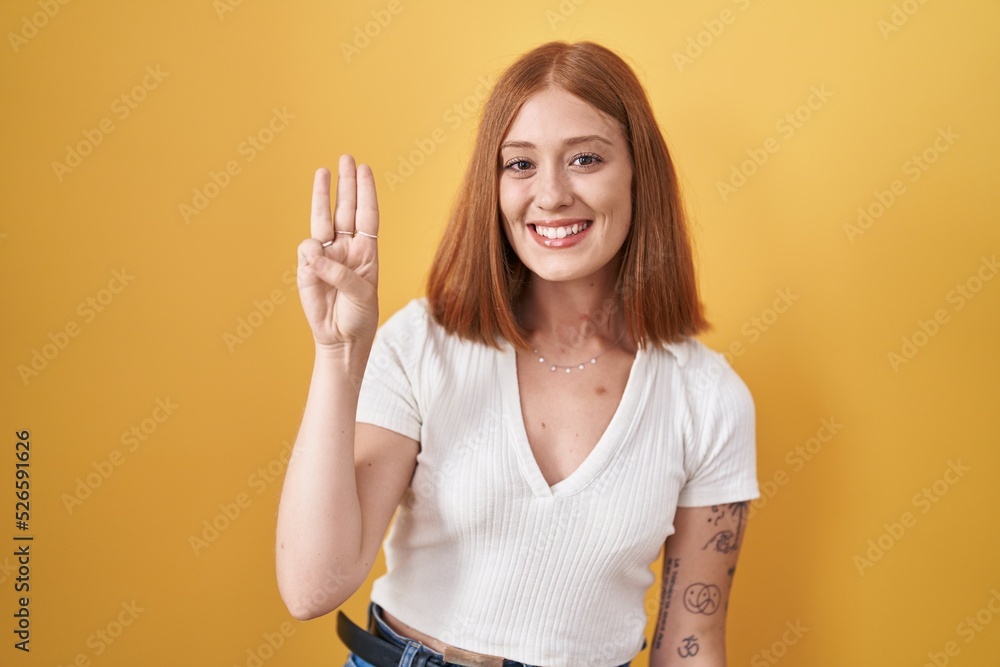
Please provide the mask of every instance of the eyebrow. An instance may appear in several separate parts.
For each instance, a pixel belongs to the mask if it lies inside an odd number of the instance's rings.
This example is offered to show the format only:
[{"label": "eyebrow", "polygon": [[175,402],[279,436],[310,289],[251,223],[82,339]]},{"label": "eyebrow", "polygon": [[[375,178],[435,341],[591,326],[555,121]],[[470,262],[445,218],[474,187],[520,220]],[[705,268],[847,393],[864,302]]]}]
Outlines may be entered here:
[{"label": "eyebrow", "polygon": [[[570,146],[595,141],[602,142],[610,146],[613,145],[611,141],[600,135],[586,135],[576,137],[568,138],[562,142],[564,146]],[[524,141],[506,141],[500,147],[501,150],[508,148],[525,148],[532,149],[537,147],[530,142]]]}]

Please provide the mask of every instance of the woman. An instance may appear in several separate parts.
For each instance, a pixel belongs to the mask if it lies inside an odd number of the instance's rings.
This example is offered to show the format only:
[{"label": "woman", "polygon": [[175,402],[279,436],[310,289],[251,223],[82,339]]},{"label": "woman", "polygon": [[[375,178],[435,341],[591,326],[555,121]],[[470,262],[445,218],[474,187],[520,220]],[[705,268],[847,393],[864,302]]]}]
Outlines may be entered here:
[{"label": "woman", "polygon": [[501,76],[485,105],[471,163],[452,218],[432,266],[426,299],[414,300],[377,329],[378,210],[372,170],[345,155],[340,158],[336,210],[331,221],[328,171],[315,174],[311,236],[299,246],[299,293],[315,339],[316,357],[307,404],[282,492],[277,529],[277,575],[282,596],[293,616],[306,620],[335,610],[364,583],[398,507],[385,547],[388,572],[373,583],[367,633],[340,615],[338,630],[352,652],[348,665],[626,665],[646,646],[644,596],[654,579],[650,566],[665,547],[663,583],[650,665],[725,665],[725,612],[750,501],[756,496],[753,401],[745,385],[723,358],[692,338],[708,327],[698,301],[692,258],[672,163],[641,85],[623,60],[600,45],[548,43],[524,55]]}]

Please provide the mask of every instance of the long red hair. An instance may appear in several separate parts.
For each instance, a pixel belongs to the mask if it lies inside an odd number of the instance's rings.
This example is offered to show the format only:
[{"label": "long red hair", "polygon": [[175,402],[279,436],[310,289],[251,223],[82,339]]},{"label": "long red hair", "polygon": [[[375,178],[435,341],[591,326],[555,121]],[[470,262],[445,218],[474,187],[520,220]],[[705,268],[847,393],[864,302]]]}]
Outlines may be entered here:
[{"label": "long red hair", "polygon": [[642,85],[630,67],[612,51],[592,42],[548,42],[523,55],[502,74],[484,105],[474,150],[448,225],[430,270],[427,294],[432,315],[449,333],[497,347],[501,338],[524,350],[528,348],[524,331],[515,318],[515,306],[529,275],[505,237],[499,205],[500,145],[522,104],[533,94],[552,85],[568,91],[617,121],[625,132],[632,161],[632,225],[623,247],[616,293],[617,307],[622,310],[629,335],[640,346],[672,343],[710,329],[699,300],[692,255],[674,167]]}]

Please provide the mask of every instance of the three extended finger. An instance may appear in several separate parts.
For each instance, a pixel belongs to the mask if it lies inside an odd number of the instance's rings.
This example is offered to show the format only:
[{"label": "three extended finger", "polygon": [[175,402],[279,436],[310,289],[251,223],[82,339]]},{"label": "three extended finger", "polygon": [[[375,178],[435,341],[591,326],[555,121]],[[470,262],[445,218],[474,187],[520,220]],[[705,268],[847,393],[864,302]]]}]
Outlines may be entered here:
[{"label": "three extended finger", "polygon": [[310,234],[313,239],[322,242],[334,238],[333,228],[330,205],[330,180],[331,176],[329,170],[324,167],[315,171],[312,198]]},{"label": "three extended finger", "polygon": [[354,158],[348,154],[340,156],[338,167],[338,176],[336,205],[334,215],[334,226],[336,231],[353,233],[355,229],[355,215],[357,204],[357,170]]},{"label": "three extended finger", "polygon": [[356,229],[369,235],[359,234],[358,238],[368,239],[373,245],[379,229],[379,212],[374,175],[370,167],[363,163],[357,170],[357,196],[355,220]]}]

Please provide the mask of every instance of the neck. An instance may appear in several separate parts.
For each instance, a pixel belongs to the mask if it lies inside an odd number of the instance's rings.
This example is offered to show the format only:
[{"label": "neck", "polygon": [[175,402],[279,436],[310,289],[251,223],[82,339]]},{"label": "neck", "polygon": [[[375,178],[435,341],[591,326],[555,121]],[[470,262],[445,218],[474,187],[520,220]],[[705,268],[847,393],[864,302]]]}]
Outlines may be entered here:
[{"label": "neck", "polygon": [[532,343],[552,351],[582,351],[589,353],[620,340],[625,328],[624,321],[615,293],[616,271],[608,271],[579,280],[562,282],[552,282],[533,277],[522,295],[519,308],[519,317]]}]

